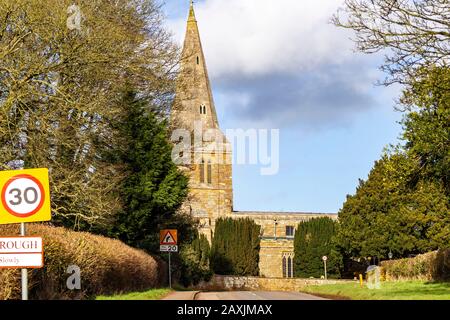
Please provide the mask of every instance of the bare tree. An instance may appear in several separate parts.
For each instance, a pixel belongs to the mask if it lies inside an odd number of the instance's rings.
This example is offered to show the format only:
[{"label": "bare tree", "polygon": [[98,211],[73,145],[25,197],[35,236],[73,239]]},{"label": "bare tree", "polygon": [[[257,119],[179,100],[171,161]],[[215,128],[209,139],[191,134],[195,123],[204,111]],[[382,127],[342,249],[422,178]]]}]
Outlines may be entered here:
[{"label": "bare tree", "polygon": [[384,84],[399,83],[409,83],[417,77],[419,72],[431,66],[448,67],[450,63],[450,0],[345,0],[344,6],[333,16],[332,21],[336,26],[352,29],[355,33],[355,42],[359,51],[366,53],[385,52],[385,64],[380,68],[389,75],[385,80]]},{"label": "bare tree", "polygon": [[22,167],[49,167],[51,176],[52,210],[58,220],[73,221],[73,225],[106,225],[114,213],[122,207],[118,193],[120,184],[128,169],[114,158],[114,152],[127,144],[117,128],[127,111],[121,102],[121,93],[127,85],[133,87],[157,109],[163,110],[169,107],[174,88],[175,69],[178,59],[179,51],[163,28],[161,10],[154,0],[103,0],[79,1],[74,6],[72,0],[0,0],[0,170]]}]

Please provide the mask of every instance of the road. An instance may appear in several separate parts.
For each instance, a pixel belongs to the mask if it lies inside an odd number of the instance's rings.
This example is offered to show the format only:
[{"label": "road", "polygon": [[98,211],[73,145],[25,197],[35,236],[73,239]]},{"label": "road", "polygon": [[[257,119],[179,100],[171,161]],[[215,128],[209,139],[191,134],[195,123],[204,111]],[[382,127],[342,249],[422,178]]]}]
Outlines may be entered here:
[{"label": "road", "polygon": [[196,292],[174,292],[165,298],[164,300],[192,300],[195,295],[196,300],[328,300],[323,298],[303,293],[297,292],[285,292],[275,291],[271,292],[267,291],[227,291],[225,292],[201,292],[196,295],[193,294]]},{"label": "road", "polygon": [[281,292],[275,291],[271,292],[267,291],[232,291],[228,292],[204,292],[200,293],[196,296],[196,300],[327,300],[320,297],[298,292]]}]

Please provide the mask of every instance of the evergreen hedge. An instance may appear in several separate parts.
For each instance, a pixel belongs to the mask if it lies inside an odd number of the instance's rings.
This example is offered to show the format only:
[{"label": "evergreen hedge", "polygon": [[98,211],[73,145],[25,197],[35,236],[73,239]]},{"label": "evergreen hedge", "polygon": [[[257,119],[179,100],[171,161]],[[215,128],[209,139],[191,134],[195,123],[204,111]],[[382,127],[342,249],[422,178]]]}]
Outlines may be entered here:
[{"label": "evergreen hedge", "polygon": [[298,225],[294,240],[294,273],[295,277],[321,277],[324,273],[324,265],[322,257],[327,255],[327,275],[330,277],[340,277],[340,269],[342,262],[342,258],[335,246],[332,240],[335,233],[337,222],[327,217],[322,218],[314,218],[308,221],[302,222]]},{"label": "evergreen hedge", "polygon": [[196,235],[195,239],[190,243],[186,245],[182,245],[180,249],[179,259],[180,271],[178,275],[179,280],[183,286],[187,287],[192,284],[195,285],[202,281],[208,281],[212,276],[212,271],[210,267],[210,246],[206,237],[202,234],[200,235]]},{"label": "evergreen hedge", "polygon": [[259,258],[260,240],[259,236],[261,227],[249,218],[241,219],[221,218],[216,221],[214,237],[212,242],[211,255],[211,266],[216,274],[226,275],[255,276],[259,275]]}]

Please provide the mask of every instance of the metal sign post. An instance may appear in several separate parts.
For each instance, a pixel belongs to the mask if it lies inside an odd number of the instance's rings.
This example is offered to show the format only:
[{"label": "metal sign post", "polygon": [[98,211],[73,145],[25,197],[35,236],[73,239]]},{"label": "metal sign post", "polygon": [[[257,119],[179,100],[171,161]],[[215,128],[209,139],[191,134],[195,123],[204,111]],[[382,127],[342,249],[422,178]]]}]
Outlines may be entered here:
[{"label": "metal sign post", "polygon": [[324,263],[324,270],[325,276],[325,280],[327,280],[327,266],[326,264],[327,260],[327,256],[323,256],[322,259]]},{"label": "metal sign post", "polygon": [[[22,268],[21,271],[21,282],[22,296],[22,300],[28,300],[28,273],[26,268]],[[26,228],[25,223],[22,222],[20,225],[20,234],[22,237],[26,236]]]},{"label": "metal sign post", "polygon": [[169,258],[168,271],[169,275],[168,273],[169,279],[169,286],[170,290],[172,288],[171,273],[171,253],[169,250]]},{"label": "metal sign post", "polygon": [[167,229],[165,230],[160,230],[160,251],[163,252],[168,252],[168,269],[169,287],[171,290],[172,286],[171,263],[171,252],[178,252],[178,247],[177,243],[178,237],[177,230],[175,229]]}]

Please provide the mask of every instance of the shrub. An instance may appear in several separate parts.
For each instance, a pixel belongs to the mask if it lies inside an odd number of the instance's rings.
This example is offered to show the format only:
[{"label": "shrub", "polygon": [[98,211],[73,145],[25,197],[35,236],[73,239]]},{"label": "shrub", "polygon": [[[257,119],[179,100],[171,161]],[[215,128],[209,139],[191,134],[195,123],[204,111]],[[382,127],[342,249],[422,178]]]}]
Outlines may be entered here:
[{"label": "shrub", "polygon": [[339,277],[343,259],[332,240],[335,233],[337,223],[328,217],[322,217],[313,219],[299,223],[295,236],[294,243],[294,272],[296,277],[321,277],[324,273],[324,264],[322,259],[323,255],[328,257],[327,264],[327,272],[330,277]]},{"label": "shrub", "polygon": [[181,268],[179,278],[181,283],[186,287],[192,284],[194,285],[198,284],[202,280],[206,281],[210,280],[212,273],[210,266],[209,255],[210,257],[210,246],[208,241],[204,235],[201,235],[196,238],[189,244],[181,246],[179,258],[180,260]]},{"label": "shrub", "polygon": [[248,218],[244,219],[220,218],[216,221],[214,236],[212,243],[211,254],[211,266],[215,273],[225,275],[256,276],[260,273],[258,265],[259,259],[260,240],[259,236],[261,227],[252,220]]},{"label": "shrub", "polygon": [[450,280],[450,249],[445,249],[431,252],[419,255],[413,258],[408,258],[396,260],[383,261],[381,264],[384,270],[386,276],[386,280],[426,280],[430,281],[434,280],[439,281],[446,281]]},{"label": "shrub", "polygon": [[[60,227],[54,227],[42,224],[27,224],[27,236],[42,236],[44,244],[44,268],[29,270],[30,299],[83,299],[102,294],[106,295],[131,291],[142,290],[159,286],[165,269],[161,261],[141,251],[130,247],[119,241],[83,232],[76,232]],[[0,299],[18,299],[20,295],[20,270],[8,269],[1,269],[0,274]],[[81,271],[81,290],[69,290],[66,283],[68,276],[67,269],[71,264],[79,267]],[[17,236],[19,229],[17,225],[0,226],[0,236]]]}]

